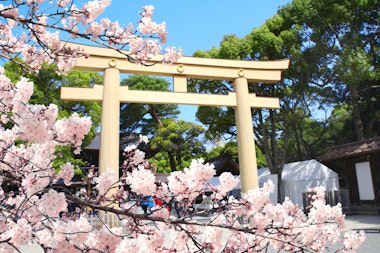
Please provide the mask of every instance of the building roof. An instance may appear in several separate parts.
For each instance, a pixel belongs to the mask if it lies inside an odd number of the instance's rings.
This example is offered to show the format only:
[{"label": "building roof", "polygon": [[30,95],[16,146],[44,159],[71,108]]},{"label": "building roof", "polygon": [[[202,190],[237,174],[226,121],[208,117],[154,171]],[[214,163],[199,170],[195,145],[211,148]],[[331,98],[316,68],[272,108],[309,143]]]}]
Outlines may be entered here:
[{"label": "building roof", "polygon": [[[125,146],[133,144],[138,145],[139,143],[138,139],[140,138],[137,135],[133,134],[129,134],[121,138],[120,140],[120,144],[122,150]],[[96,135],[90,144],[83,149],[85,150],[99,150],[100,148],[101,138],[100,133],[97,133]]]},{"label": "building roof", "polygon": [[240,175],[239,165],[233,160],[232,156],[226,153],[225,153],[223,154],[222,154],[217,157],[211,159],[205,162],[212,164],[215,166],[216,174],[216,176],[218,176],[222,174],[224,172],[230,172],[234,175]]},{"label": "building roof", "polygon": [[327,149],[326,153],[316,158],[318,160],[322,162],[328,161],[348,158],[350,157],[366,155],[377,152],[380,152],[380,137],[377,137],[369,139],[345,144],[344,145],[334,146]]},{"label": "building roof", "polygon": [[98,132],[97,134],[89,145],[84,148],[84,150],[99,150],[100,148],[100,135]]}]

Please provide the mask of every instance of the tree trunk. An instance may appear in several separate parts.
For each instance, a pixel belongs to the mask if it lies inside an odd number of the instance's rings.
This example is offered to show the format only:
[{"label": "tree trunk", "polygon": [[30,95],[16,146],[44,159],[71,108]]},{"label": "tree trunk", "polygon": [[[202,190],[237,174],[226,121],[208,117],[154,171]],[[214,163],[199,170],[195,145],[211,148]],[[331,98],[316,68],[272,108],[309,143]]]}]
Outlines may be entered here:
[{"label": "tree trunk", "polygon": [[163,126],[162,122],[158,116],[153,105],[149,105],[150,111],[151,116],[152,116],[162,129]]},{"label": "tree trunk", "polygon": [[298,160],[302,160],[303,154],[302,156],[301,140],[299,132],[295,121],[291,122],[291,129],[293,130],[294,136],[296,142],[297,158]]},{"label": "tree trunk", "polygon": [[262,110],[259,110],[258,117],[261,128],[262,139],[261,139],[258,137],[260,147],[262,150],[264,155],[265,155],[268,167],[271,173],[274,174],[276,173],[274,168],[273,159],[272,161],[271,151],[268,142],[269,137],[267,132],[267,128],[265,126],[262,113]]},{"label": "tree trunk", "polygon": [[351,99],[353,110],[353,117],[355,130],[357,138],[358,141],[363,140],[365,139],[364,134],[364,129],[363,124],[360,113],[359,106],[359,94],[357,88],[353,85],[348,85],[351,93]]},{"label": "tree trunk", "polygon": [[283,129],[284,133],[283,140],[283,147],[279,150],[276,133],[276,112],[273,110],[269,110],[269,118],[270,126],[265,126],[264,118],[261,109],[258,114],[259,124],[262,126],[261,130],[262,138],[258,138],[259,142],[259,146],[262,150],[266,158],[269,170],[271,174],[277,174],[278,178],[278,183],[277,192],[278,200],[280,200],[281,192],[281,185],[282,171],[284,166],[286,154],[286,148],[288,144],[288,136],[286,133],[286,129]]},{"label": "tree trunk", "polygon": [[366,126],[364,130],[364,134],[366,139],[374,136],[374,132],[376,132],[376,130],[374,130],[376,123],[378,120],[378,118],[376,114],[376,104],[373,100],[373,96],[374,97],[370,92],[369,90],[374,88],[377,86],[371,86],[365,91],[365,95],[366,103],[368,108],[368,112],[369,118],[365,124]]},{"label": "tree trunk", "polygon": [[[149,105],[150,113],[151,115],[159,125],[161,128],[164,127],[162,122],[158,116],[155,109],[153,105]],[[174,152],[168,152],[169,161],[170,167],[172,172],[177,170],[176,166],[175,155],[174,157]]]},{"label": "tree trunk", "polygon": [[177,153],[176,157],[177,163],[179,167],[179,168],[183,168],[182,163],[182,157],[180,153]]},{"label": "tree trunk", "polygon": [[176,165],[176,164],[173,152],[168,152],[169,161],[170,167],[172,172],[177,170]]}]

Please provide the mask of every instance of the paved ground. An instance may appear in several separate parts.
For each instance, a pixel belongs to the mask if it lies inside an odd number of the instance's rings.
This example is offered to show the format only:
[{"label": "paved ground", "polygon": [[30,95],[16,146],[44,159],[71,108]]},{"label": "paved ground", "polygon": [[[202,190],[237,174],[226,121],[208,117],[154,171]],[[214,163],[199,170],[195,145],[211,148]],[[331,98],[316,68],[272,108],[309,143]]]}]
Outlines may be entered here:
[{"label": "paved ground", "polygon": [[[366,240],[357,251],[357,253],[371,253],[380,252],[379,244],[380,236],[380,216],[372,215],[350,215],[346,217],[346,223],[345,221],[346,226],[345,231],[350,230],[363,230],[366,234]],[[334,245],[337,246],[339,245]]]},{"label": "paved ground", "polygon": [[376,232],[380,232],[380,216],[372,215],[348,215],[345,220],[346,228],[343,230],[379,230]]},{"label": "paved ground", "polygon": [[[356,253],[367,253],[380,252],[379,244],[380,236],[380,216],[362,215],[350,215],[346,217],[346,223],[345,221],[346,226],[344,231],[353,230],[363,230],[366,234],[367,238],[363,245]],[[21,250],[22,253],[44,253],[37,245],[32,245],[27,247],[23,247]],[[340,248],[340,245],[335,245],[331,248],[336,249]],[[208,219],[203,217],[200,219]]]}]

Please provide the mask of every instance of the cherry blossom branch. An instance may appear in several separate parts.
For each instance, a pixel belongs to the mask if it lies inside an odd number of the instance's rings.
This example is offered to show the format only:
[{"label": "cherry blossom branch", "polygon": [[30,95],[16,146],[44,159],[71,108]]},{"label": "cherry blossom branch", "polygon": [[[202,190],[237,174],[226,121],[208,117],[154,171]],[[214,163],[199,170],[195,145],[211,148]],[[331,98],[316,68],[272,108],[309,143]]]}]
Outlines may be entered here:
[{"label": "cherry blossom branch", "polygon": [[[145,65],[151,65],[145,61],[150,58],[150,55],[157,55],[161,50],[161,45],[166,44],[166,39],[167,33],[165,29],[165,23],[157,24],[152,20],[153,10],[153,6],[145,6],[141,13],[141,18],[136,29],[130,24],[124,28],[116,22],[111,22],[108,18],[102,18],[99,24],[96,19],[109,3],[106,1],[91,1],[80,9],[75,6],[73,1],[60,1],[55,12],[47,12],[53,5],[45,10],[39,10],[43,4],[43,0],[36,2],[12,0],[10,6],[0,6],[0,16],[6,21],[0,28],[4,35],[0,37],[4,39],[0,46],[2,49],[4,58],[13,59],[15,55],[23,55],[25,62],[30,64],[31,70],[38,69],[44,60],[51,64],[54,59],[58,64],[59,70],[65,72],[73,66],[74,62],[72,59],[79,56],[66,53],[60,45],[60,40],[57,32],[62,32],[69,35],[70,39],[76,39],[81,38],[106,48],[110,48],[126,56],[128,61]],[[169,48],[164,56],[163,61],[169,63],[176,61],[182,54],[181,50],[174,50]],[[11,32],[16,26],[24,28],[29,35],[23,34],[20,39],[14,37]],[[26,17],[18,13],[24,8],[28,9]],[[129,52],[125,51],[126,47],[129,47]],[[51,33],[48,31],[56,31],[56,33]]]}]

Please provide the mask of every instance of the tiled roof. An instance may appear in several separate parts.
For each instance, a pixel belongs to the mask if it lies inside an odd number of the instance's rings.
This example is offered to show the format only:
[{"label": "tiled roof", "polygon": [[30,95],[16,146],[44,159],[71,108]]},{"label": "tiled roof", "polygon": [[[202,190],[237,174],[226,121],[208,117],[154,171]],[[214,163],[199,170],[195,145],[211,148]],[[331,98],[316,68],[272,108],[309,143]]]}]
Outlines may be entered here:
[{"label": "tiled roof", "polygon": [[[120,138],[120,144],[122,150],[126,145],[128,145],[133,144],[138,145],[138,136],[134,134],[130,134],[126,136]],[[101,139],[100,133],[97,133],[96,135],[90,144],[83,149],[85,150],[98,150],[100,149]]]},{"label": "tiled roof", "polygon": [[377,152],[380,152],[380,137],[377,137],[369,139],[350,143],[338,146],[334,146],[327,149],[326,153],[316,158],[318,160],[322,162],[339,159],[347,158],[349,157],[365,155]]},{"label": "tiled roof", "polygon": [[230,154],[224,153],[216,157],[205,161],[205,163],[209,163],[214,165],[215,167],[216,172],[216,176],[218,176],[222,174],[224,172],[230,172],[234,175],[239,175],[240,173],[239,166],[233,159]]}]

